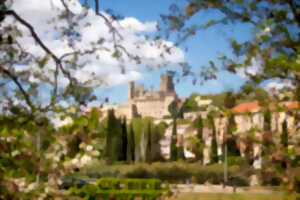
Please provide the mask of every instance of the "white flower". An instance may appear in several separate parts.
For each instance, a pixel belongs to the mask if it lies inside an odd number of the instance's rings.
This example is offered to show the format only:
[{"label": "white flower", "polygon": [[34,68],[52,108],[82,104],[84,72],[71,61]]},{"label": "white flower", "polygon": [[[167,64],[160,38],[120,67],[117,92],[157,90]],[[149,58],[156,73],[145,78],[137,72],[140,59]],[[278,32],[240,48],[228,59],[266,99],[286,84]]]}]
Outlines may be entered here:
[{"label": "white flower", "polygon": [[76,107],[73,106],[69,108],[69,112],[72,113],[76,113]]},{"label": "white flower", "polygon": [[71,125],[73,124],[73,119],[69,116],[68,116],[63,120],[58,121],[55,125],[57,128],[64,126]]},{"label": "white flower", "polygon": [[62,185],[63,181],[62,183],[62,180],[58,179],[57,181],[58,185]]},{"label": "white flower", "polygon": [[73,119],[72,118],[68,116],[68,117],[65,118],[64,122],[66,125],[70,125],[73,124]]},{"label": "white flower", "polygon": [[95,150],[90,153],[94,156],[99,156],[100,155],[99,151]]},{"label": "white flower", "polygon": [[84,147],[85,149],[86,144],[84,143],[80,143],[79,148],[83,149]]},{"label": "white flower", "polygon": [[269,34],[271,30],[270,31],[270,27],[266,27],[263,32],[266,34]]},{"label": "white flower", "polygon": [[14,183],[17,184],[19,188],[21,188],[25,187],[25,178],[21,178],[17,179],[14,179]]},{"label": "white flower", "polygon": [[84,155],[81,159],[81,163],[83,164],[87,164],[90,160],[91,162],[91,157],[87,155]]},{"label": "white flower", "polygon": [[20,154],[21,153],[17,150],[16,150],[11,153],[13,157],[14,157]]},{"label": "white flower", "polygon": [[60,162],[60,157],[61,156],[57,155],[53,157],[53,160],[58,162],[59,160]]},{"label": "white flower", "polygon": [[17,139],[13,136],[10,136],[6,138],[6,141],[9,142],[15,141]]},{"label": "white flower", "polygon": [[73,160],[72,158],[72,164],[76,165],[77,164],[79,163],[79,159],[78,158],[74,158]]},{"label": "white flower", "polygon": [[67,149],[63,149],[61,153],[65,155],[67,154]]},{"label": "white flower", "polygon": [[50,192],[50,188],[48,187],[45,188],[45,193],[49,193]]},{"label": "white flower", "polygon": [[279,98],[281,101],[284,97],[285,99],[285,95],[283,94],[279,94]]},{"label": "white flower", "polygon": [[25,192],[29,192],[37,188],[37,184],[35,182],[30,184],[29,184],[25,190]]},{"label": "white flower", "polygon": [[87,151],[91,151],[93,148],[93,146],[89,145],[87,145],[86,149]]}]

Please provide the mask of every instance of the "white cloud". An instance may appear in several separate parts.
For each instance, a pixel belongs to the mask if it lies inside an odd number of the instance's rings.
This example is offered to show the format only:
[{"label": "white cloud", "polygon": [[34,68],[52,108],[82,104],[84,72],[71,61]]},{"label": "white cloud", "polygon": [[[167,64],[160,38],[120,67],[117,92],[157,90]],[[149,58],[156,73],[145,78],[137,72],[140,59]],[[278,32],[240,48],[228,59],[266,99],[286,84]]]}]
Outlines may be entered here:
[{"label": "white cloud", "polygon": [[252,57],[250,66],[246,66],[237,70],[237,75],[238,75],[243,78],[246,79],[248,79],[249,78],[247,74],[254,75],[258,73],[262,72],[261,61],[258,59],[253,58]]},{"label": "white cloud", "polygon": [[117,85],[122,83],[131,81],[132,79],[132,81],[140,79],[142,76],[142,74],[138,72],[134,71],[130,71],[130,72],[125,75],[126,74],[110,74],[107,78],[109,84],[112,85]]},{"label": "white cloud", "polygon": [[[104,39],[102,46],[103,48],[99,50],[93,55],[81,56],[77,63],[82,64],[82,69],[72,72],[79,80],[83,82],[87,80],[92,76],[102,78],[103,81],[111,85],[116,85],[143,77],[138,71],[139,68],[145,66],[168,65],[184,61],[184,54],[182,50],[176,47],[170,49],[171,54],[165,53],[165,47],[174,46],[172,42],[160,40],[161,41],[154,41],[146,38],[140,34],[144,32],[153,33],[156,27],[156,22],[148,22],[142,23],[137,19],[132,17],[128,17],[114,23],[124,40],[117,38],[118,42],[127,49],[128,52],[141,58],[141,62],[139,65],[133,60],[128,57],[124,53],[121,61],[111,57],[114,52],[112,39],[112,35],[103,18],[96,16],[95,12],[90,9],[84,14],[85,10],[77,0],[64,1],[69,5],[78,25],[74,29],[82,36],[78,40],[74,40],[73,48],[83,51],[91,49],[100,38]],[[58,57],[68,52],[73,52],[67,37],[61,37],[62,33],[62,28],[68,24],[68,20],[58,20],[57,15],[62,12],[64,8],[60,0],[18,0],[13,3],[11,8],[34,27],[37,33],[42,40]],[[17,38],[18,42],[28,51],[35,56],[44,56],[45,52],[36,44],[27,28],[19,23],[15,23],[23,33],[22,37]],[[26,70],[30,69],[31,73],[38,72],[45,75],[49,74],[49,79],[53,80],[53,71],[55,68],[54,61],[49,61],[44,69],[39,69],[33,62],[27,66],[20,66],[18,70]],[[65,78],[59,77],[60,82],[64,87],[68,82]],[[6,18],[6,24],[12,23],[12,18]],[[125,69],[125,73],[121,70],[120,65]],[[101,13],[104,15],[110,17],[105,13]],[[30,78],[35,81],[37,79]]]},{"label": "white cloud", "polygon": [[275,80],[266,84],[265,89],[268,91],[273,90],[271,89],[279,90],[285,87],[294,88],[295,86],[289,81],[285,81]]},{"label": "white cloud", "polygon": [[122,28],[123,26],[123,30],[127,31],[138,32],[152,32],[156,30],[156,27],[157,23],[153,22],[147,22],[143,24],[144,23],[139,22],[136,18],[130,17],[128,18],[123,19],[125,20],[120,21],[120,24]]}]

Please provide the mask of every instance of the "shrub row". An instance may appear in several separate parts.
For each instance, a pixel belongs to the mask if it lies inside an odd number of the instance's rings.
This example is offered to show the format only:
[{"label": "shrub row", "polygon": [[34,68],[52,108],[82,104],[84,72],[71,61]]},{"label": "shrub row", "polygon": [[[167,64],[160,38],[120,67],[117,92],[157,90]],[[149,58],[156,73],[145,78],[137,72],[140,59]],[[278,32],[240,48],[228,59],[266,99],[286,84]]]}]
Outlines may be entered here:
[{"label": "shrub row", "polygon": [[[171,163],[154,163],[150,165],[144,164],[126,165],[112,166],[107,168],[103,167],[99,169],[97,173],[98,177],[108,177],[131,178],[156,178],[167,181],[171,183],[185,183],[189,178],[189,182],[194,183],[203,184],[207,182],[214,184],[222,184],[224,179],[223,168],[223,164],[217,164],[206,166],[202,166],[197,163],[190,164],[182,162],[173,162]],[[227,184],[231,185],[240,186],[245,186],[249,185],[248,175],[246,174],[240,173],[241,169],[240,165],[234,165],[229,168],[229,181]],[[93,172],[93,176],[95,177],[95,172]],[[239,174],[238,176],[235,174]]]},{"label": "shrub row", "polygon": [[131,179],[109,178],[100,178],[95,185],[86,185],[80,188],[76,187],[76,186],[70,189],[72,195],[76,195],[88,200],[103,199],[103,200],[112,199],[132,200],[137,197],[141,197],[143,199],[155,200],[160,196],[165,194],[169,194],[169,185],[165,184],[163,185],[161,181],[157,179]]}]

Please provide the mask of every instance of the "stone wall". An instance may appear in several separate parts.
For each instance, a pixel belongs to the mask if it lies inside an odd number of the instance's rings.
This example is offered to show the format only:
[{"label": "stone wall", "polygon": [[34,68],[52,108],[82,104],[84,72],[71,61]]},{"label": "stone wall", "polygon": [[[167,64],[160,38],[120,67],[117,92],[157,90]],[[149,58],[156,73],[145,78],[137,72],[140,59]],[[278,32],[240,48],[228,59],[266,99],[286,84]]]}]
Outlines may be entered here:
[{"label": "stone wall", "polygon": [[130,82],[128,88],[128,100],[122,105],[115,106],[115,112],[117,116],[126,116],[128,120],[138,116],[144,117],[149,116],[157,119],[161,119],[165,116],[169,115],[168,107],[171,102],[178,98],[178,97],[174,90],[174,86],[173,81],[171,76],[167,74],[161,76],[160,91],[153,91],[153,87],[150,87],[150,90],[145,90],[144,85],[140,84],[135,87],[134,82]]},{"label": "stone wall", "polygon": [[[188,138],[191,137],[195,137],[197,133],[196,129],[192,127],[192,126],[188,124],[183,124],[185,125],[178,125],[177,128],[177,144],[178,148],[179,146],[183,147],[185,158],[195,158],[195,155],[189,150],[188,143],[189,145]],[[165,132],[164,137],[160,142],[162,156],[166,159],[169,159],[170,155],[170,150],[172,131],[172,126],[170,126]]]},{"label": "stone wall", "polygon": [[[214,121],[216,132],[216,137],[218,149],[217,151],[218,155],[219,158],[223,153],[223,146],[225,134],[226,129],[227,131],[228,120],[227,118],[223,116],[224,117],[219,117],[214,119]],[[219,160],[219,163],[221,163],[221,160]]]}]

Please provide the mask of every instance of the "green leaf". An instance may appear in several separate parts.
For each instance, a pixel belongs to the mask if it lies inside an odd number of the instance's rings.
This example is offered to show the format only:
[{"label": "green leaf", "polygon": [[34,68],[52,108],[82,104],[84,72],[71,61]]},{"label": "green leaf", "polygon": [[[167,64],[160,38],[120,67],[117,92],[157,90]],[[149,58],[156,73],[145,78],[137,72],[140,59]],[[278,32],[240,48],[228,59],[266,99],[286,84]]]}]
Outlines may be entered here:
[{"label": "green leaf", "polygon": [[206,28],[208,28],[213,25],[216,21],[214,19],[210,19],[212,20],[207,21],[204,26]]},{"label": "green leaf", "polygon": [[8,131],[7,127],[5,127],[1,130],[0,135],[2,136],[6,136],[8,132]]},{"label": "green leaf", "polygon": [[117,50],[112,54],[112,57],[116,58],[120,58],[121,56],[121,52]]},{"label": "green leaf", "polygon": [[49,61],[50,57],[51,56],[47,55],[37,60],[38,64],[40,68],[44,68],[44,67],[47,63]]}]

